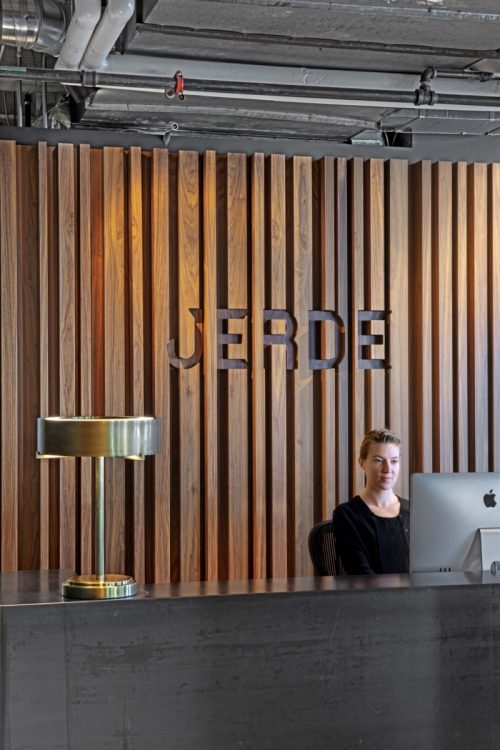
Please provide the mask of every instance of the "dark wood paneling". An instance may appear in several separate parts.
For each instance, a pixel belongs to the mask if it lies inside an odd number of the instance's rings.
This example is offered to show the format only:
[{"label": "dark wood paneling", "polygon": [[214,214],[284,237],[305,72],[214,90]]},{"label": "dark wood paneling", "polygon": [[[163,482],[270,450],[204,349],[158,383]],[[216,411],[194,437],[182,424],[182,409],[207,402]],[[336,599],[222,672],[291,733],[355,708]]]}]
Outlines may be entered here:
[{"label": "dark wood paneling", "polygon": [[311,159],[307,157],[293,157],[293,294],[294,312],[297,323],[297,367],[293,373],[294,425],[294,462],[293,466],[294,490],[294,534],[293,545],[289,551],[289,574],[302,576],[310,574],[312,569],[307,547],[307,535],[314,521],[313,509],[314,501],[313,378],[309,365],[309,325],[308,312],[313,308],[312,287],[312,172]]},{"label": "dark wood paneling", "polygon": [[490,437],[493,442],[491,454],[490,470],[500,471],[500,334],[500,213],[499,209],[500,203],[500,164],[495,164],[490,167],[491,173],[490,215],[489,220],[491,228],[490,243],[490,275],[491,283],[489,300],[491,304],[491,326],[490,333],[491,351],[490,374],[490,389],[489,393],[492,401],[490,405]]},{"label": "dark wood paneling", "polygon": [[[79,273],[78,277],[79,309],[79,405],[77,413],[87,416],[93,415],[92,388],[92,311],[93,307],[92,284],[92,225],[91,154],[89,145],[82,145],[79,150]],[[80,552],[79,569],[82,574],[90,574],[92,570],[93,540],[92,533],[92,458],[81,458],[80,463],[80,517],[79,522]]]},{"label": "dark wood paneling", "polygon": [[[103,235],[104,265],[104,410],[106,415],[118,416],[126,414],[126,363],[125,292],[126,288],[125,271],[125,167],[123,150],[105,147],[103,155],[103,179],[104,213]],[[107,550],[106,565],[109,572],[126,573],[124,548],[125,536],[125,462],[114,459],[105,459],[106,521],[106,540]]]},{"label": "dark wood paneling", "polygon": [[[268,549],[268,575],[275,577],[286,577],[287,573],[287,435],[288,431],[286,350],[283,345],[272,345],[269,352],[268,391],[267,407],[269,411],[269,424],[267,432],[270,445],[268,454],[270,458],[268,485],[269,489],[267,523],[269,544]],[[269,244],[270,268],[266,268],[268,293],[267,298],[270,309],[286,310],[286,272],[287,268],[286,251],[287,234],[286,219],[286,186],[285,158],[280,155],[272,155],[268,164],[269,174]],[[283,322],[269,321],[268,330],[274,333],[283,332]]]},{"label": "dark wood paneling", "polygon": [[451,471],[453,467],[453,399],[452,370],[452,203],[451,164],[440,163],[433,166],[433,265],[432,270],[433,340],[433,430],[435,438],[433,446],[433,470],[438,471]]},{"label": "dark wood paneling", "polygon": [[[351,343],[350,352],[351,362],[358,362],[360,354],[360,332],[358,322],[358,312],[369,307],[367,297],[368,292],[367,273],[365,269],[364,214],[363,206],[365,194],[364,189],[363,160],[355,157],[350,164],[350,188],[351,192],[349,226],[351,240],[349,248],[349,263],[351,270],[351,307],[349,321],[343,321],[353,326],[349,339]],[[352,429],[349,444],[351,455],[356,456],[362,438],[366,431],[367,417],[366,409],[371,393],[369,372],[356,366],[352,370],[351,401]],[[353,494],[358,494],[364,487],[363,475],[356,460],[351,462],[351,480]],[[345,501],[346,497],[338,497],[335,504]]]},{"label": "dark wood paneling", "polygon": [[266,413],[265,390],[264,348],[265,271],[265,170],[264,155],[257,154],[251,160],[251,266],[252,270],[251,289],[251,333],[252,433],[252,523],[253,542],[252,573],[254,578],[266,578]]},{"label": "dark wood paneling", "polygon": [[[129,353],[128,366],[130,381],[130,392],[127,413],[134,415],[143,415],[145,402],[144,393],[144,312],[143,289],[144,285],[143,264],[143,218],[142,195],[142,164],[141,149],[135,147],[130,150],[129,165],[129,212],[128,216],[129,234],[127,271],[128,275],[129,335]],[[133,574],[140,583],[145,582],[145,467],[143,461],[131,463],[132,516],[133,534]]]},{"label": "dark wood paneling", "polygon": [[30,569],[40,564],[40,528],[39,469],[35,456],[36,442],[33,425],[39,411],[39,396],[38,392],[39,376],[37,364],[39,360],[38,241],[38,183],[32,176],[37,174],[38,149],[34,146],[16,154],[17,189],[18,251],[17,255],[18,269],[18,359],[19,363],[18,376],[19,409],[18,418],[19,431],[18,440],[18,486],[19,490],[18,509],[19,543],[17,564],[22,569]]},{"label": "dark wood paneling", "polygon": [[[230,368],[227,373],[227,395],[228,443],[227,447],[228,497],[228,579],[244,579],[248,577],[249,548],[249,435],[248,428],[250,421],[248,398],[248,370]],[[229,309],[248,310],[247,207],[247,180],[246,159],[243,154],[229,154],[227,158],[227,305]],[[229,331],[241,335],[241,344],[227,345],[227,359],[244,360],[248,364],[248,314],[244,318],[227,321]]]},{"label": "dark wood paneling", "polygon": [[[332,311],[336,309],[335,291],[336,239],[336,221],[335,160],[327,157],[323,162],[321,173],[321,261],[320,276],[322,309]],[[322,426],[321,443],[322,455],[321,504],[321,518],[325,518],[330,514],[335,503],[336,485],[336,440],[335,419],[336,415],[335,390],[336,369],[328,369],[321,372]],[[334,357],[336,339],[332,326],[323,325],[321,331],[321,357]]]},{"label": "dark wood paneling", "polygon": [[468,317],[467,292],[468,286],[467,263],[467,211],[463,209],[467,204],[467,165],[463,162],[454,165],[454,194],[453,213],[454,231],[453,264],[453,311],[454,375],[453,387],[454,401],[453,405],[454,421],[454,469],[458,471],[467,471],[469,466],[468,457],[469,446],[468,433],[468,355],[467,337]]},{"label": "dark wood paneling", "polygon": [[[409,415],[413,425],[413,449],[410,453],[409,460],[410,473],[420,467],[425,471],[432,471],[432,447],[433,441],[432,418],[432,380],[429,376],[432,366],[432,284],[431,267],[432,245],[432,223],[429,219],[432,211],[432,179],[430,162],[424,161],[411,168],[411,183],[412,187],[410,217],[409,287],[411,291],[409,299],[409,311],[410,325],[409,334],[410,356],[409,386],[414,394],[413,398],[409,400]],[[421,323],[415,326],[416,320]]]},{"label": "dark wood paneling", "polygon": [[[58,210],[59,276],[59,412],[62,416],[71,416],[76,414],[76,344],[77,307],[78,301],[76,285],[77,272],[76,221],[76,197],[75,150],[72,145],[62,143],[57,150],[59,203]],[[59,468],[59,501],[60,505],[59,520],[59,558],[61,567],[74,569],[76,565],[76,468],[74,460],[61,460]]]},{"label": "dark wood paneling", "polygon": [[169,312],[170,307],[169,268],[170,247],[168,218],[169,214],[169,165],[167,152],[163,150],[154,150],[152,168],[151,225],[152,247],[151,270],[152,372],[152,400],[154,415],[162,421],[162,451],[154,460],[154,471],[153,496],[149,501],[153,507],[151,522],[153,530],[153,553],[149,567],[151,580],[171,581],[170,505],[171,495],[170,381],[166,350],[170,335]]},{"label": "dark wood paneling", "polygon": [[[49,248],[49,173],[47,144],[43,143],[38,146],[38,178],[39,212],[39,327],[40,356],[39,361],[39,416],[46,416],[50,415],[49,396]],[[49,513],[49,495],[50,491],[49,474],[49,461],[40,461],[40,525],[39,529],[40,539],[40,559],[39,564],[41,569],[49,569],[49,532],[50,528]],[[2,443],[2,455],[5,447]]]},{"label": "dark wood paneling", "polygon": [[387,300],[383,308],[390,310],[390,355],[391,367],[388,372],[387,417],[387,424],[401,438],[401,454],[402,464],[406,469],[399,482],[401,494],[408,498],[409,490],[408,473],[407,469],[409,462],[409,338],[408,301],[409,297],[408,265],[408,164],[402,160],[393,160],[388,166],[388,194],[385,198],[388,202],[387,282]]},{"label": "dark wood paneling", "polygon": [[467,226],[468,250],[468,307],[469,335],[468,340],[469,364],[469,466],[474,471],[488,471],[488,355],[487,270],[487,168],[485,164],[468,165],[468,222]]},{"label": "dark wood paneling", "polygon": [[5,141],[0,144],[0,280],[1,286],[0,321],[1,413],[2,452],[0,461],[1,493],[1,562],[3,570],[16,570],[18,563],[18,442],[19,436],[18,405],[19,401],[18,382],[18,259],[16,250],[18,245],[18,229],[16,209],[17,176],[16,171],[16,147],[14,143]]},{"label": "dark wood paneling", "polygon": [[[389,264],[386,265],[385,250],[385,236],[387,228],[384,219],[385,204],[384,199],[384,163],[380,160],[371,160],[364,163],[365,173],[365,231],[364,235],[365,261],[364,265],[366,289],[366,309],[379,310],[386,310],[386,273],[390,277]],[[382,368],[367,370],[367,401],[365,406],[367,422],[370,427],[382,427],[387,424],[386,401],[386,371]],[[392,195],[389,186],[387,206],[389,227],[391,224],[392,212],[397,210],[391,203],[391,199],[399,197]],[[370,328],[373,335],[381,335],[383,331],[383,320],[372,321]],[[379,345],[371,347],[370,355],[373,359],[383,357],[383,351]],[[388,174],[389,181],[392,175]]]},{"label": "dark wood paneling", "polygon": [[[387,424],[403,437],[400,493],[407,494],[409,471],[500,468],[499,418],[500,236],[499,224],[500,180],[498,166],[390,162],[325,158],[319,165],[305,157],[225,155],[115,149],[29,147],[0,143],[0,222],[2,414],[2,567],[71,566],[88,573],[92,567],[92,461],[34,462],[34,418],[39,414],[154,414],[164,422],[161,455],[133,467],[120,460],[106,462],[107,569],[134,573],[140,582],[301,575],[311,572],[306,539],[311,524],[362,487],[363,479],[355,458],[364,430]],[[336,368],[311,371],[309,312],[318,308],[337,312],[345,324],[345,355]],[[370,357],[388,357],[390,369],[361,370],[358,313],[367,310],[391,311],[388,325],[372,320],[370,334],[386,334],[385,346],[372,346]],[[225,320],[227,333],[241,334],[241,342],[226,346],[225,358],[246,360],[248,368],[218,370],[218,308],[243,309],[243,317]],[[285,320],[263,321],[266,308],[287,311],[295,322],[296,367],[287,370],[287,347],[276,342],[264,347],[264,335],[285,333]],[[190,357],[195,348],[195,322],[189,308],[199,309],[200,360],[187,368],[169,360],[168,341],[180,358]],[[314,340],[323,357],[331,356],[336,345],[332,325],[321,323]]]},{"label": "dark wood paneling", "polygon": [[203,215],[204,231],[204,250],[203,254],[204,286],[203,355],[204,393],[205,497],[205,572],[207,580],[217,580],[219,572],[218,538],[219,528],[219,489],[218,466],[218,385],[217,362],[217,198],[217,173],[215,152],[209,151],[204,156],[204,211]]},{"label": "dark wood paneling", "polygon": [[[336,455],[336,482],[337,486],[336,503],[346,501],[353,493],[352,476],[353,472],[351,454],[352,438],[351,421],[349,417],[349,404],[351,400],[351,379],[354,363],[351,359],[351,352],[346,345],[346,353],[337,370],[336,385],[336,432],[337,436]],[[349,263],[348,198],[349,193],[347,163],[345,159],[338,159],[336,175],[336,287],[336,310],[346,325],[349,320],[349,307],[350,303],[349,286]]]},{"label": "dark wood paneling", "polygon": [[[201,419],[200,366],[195,366],[189,369],[179,368],[179,382],[178,398],[179,404],[179,447],[180,455],[178,496],[180,505],[180,575],[182,580],[198,580],[201,572],[201,465],[200,442]],[[187,358],[195,351],[194,318],[188,310],[200,307],[200,271],[201,267],[200,250],[199,177],[199,155],[194,152],[179,152],[178,192],[178,249],[178,354]]]}]

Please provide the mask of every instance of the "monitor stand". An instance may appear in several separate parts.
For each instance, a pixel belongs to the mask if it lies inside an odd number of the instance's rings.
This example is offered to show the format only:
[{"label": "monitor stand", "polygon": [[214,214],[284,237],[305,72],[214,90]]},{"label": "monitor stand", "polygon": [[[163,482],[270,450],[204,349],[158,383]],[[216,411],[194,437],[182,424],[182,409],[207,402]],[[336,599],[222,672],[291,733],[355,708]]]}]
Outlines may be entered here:
[{"label": "monitor stand", "polygon": [[482,570],[494,573],[500,572],[500,528],[479,528],[479,532],[481,548],[481,554]]}]

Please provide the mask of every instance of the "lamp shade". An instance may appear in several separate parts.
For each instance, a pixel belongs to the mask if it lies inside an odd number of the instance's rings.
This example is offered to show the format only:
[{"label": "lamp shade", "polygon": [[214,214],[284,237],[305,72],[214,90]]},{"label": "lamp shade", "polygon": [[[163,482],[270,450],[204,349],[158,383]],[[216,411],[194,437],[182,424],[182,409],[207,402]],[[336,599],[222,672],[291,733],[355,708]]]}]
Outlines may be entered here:
[{"label": "lamp shade", "polygon": [[42,417],[37,419],[37,458],[73,457],[119,457],[141,459],[145,456],[160,453],[160,420],[152,417]]}]

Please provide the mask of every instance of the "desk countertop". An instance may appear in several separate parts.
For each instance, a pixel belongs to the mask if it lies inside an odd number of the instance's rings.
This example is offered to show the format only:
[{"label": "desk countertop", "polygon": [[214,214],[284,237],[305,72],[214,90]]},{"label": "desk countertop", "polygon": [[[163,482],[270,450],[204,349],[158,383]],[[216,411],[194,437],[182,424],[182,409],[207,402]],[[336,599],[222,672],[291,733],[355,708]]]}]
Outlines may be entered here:
[{"label": "desk countertop", "polygon": [[[500,585],[500,575],[494,576],[490,572],[476,573],[417,573],[406,575],[315,577],[219,582],[200,582],[161,584],[149,584],[140,586],[137,595],[126,600],[131,601],[230,596],[258,596],[323,592],[368,592],[378,590],[408,590],[441,587],[458,587]],[[0,606],[19,606],[41,604],[81,604],[81,601],[64,598],[60,592],[63,581],[71,575],[72,571],[51,570],[39,571],[5,572],[0,575]]]}]

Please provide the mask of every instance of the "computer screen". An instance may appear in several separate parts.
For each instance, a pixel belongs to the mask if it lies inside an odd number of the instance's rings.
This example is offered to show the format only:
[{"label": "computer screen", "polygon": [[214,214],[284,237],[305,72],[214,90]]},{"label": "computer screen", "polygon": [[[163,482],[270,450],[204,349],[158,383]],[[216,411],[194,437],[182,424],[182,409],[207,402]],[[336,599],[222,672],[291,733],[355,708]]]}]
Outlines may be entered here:
[{"label": "computer screen", "polygon": [[[500,561],[500,473],[421,473],[410,476],[410,572],[443,571],[474,572],[490,568],[491,562]],[[486,551],[486,565],[482,559],[481,548]],[[491,529],[491,533],[486,532],[479,533],[480,529]]]}]

